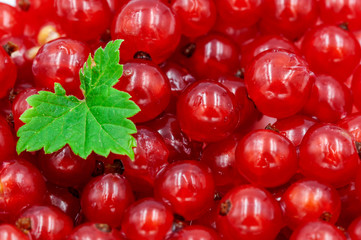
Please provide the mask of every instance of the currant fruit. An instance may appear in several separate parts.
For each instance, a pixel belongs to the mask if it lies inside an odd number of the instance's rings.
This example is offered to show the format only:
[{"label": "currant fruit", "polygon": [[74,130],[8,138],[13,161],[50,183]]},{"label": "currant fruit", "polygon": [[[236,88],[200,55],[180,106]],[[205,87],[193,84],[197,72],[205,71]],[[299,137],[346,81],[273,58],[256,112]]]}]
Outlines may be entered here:
[{"label": "currant fruit", "polygon": [[155,197],[170,205],[173,211],[187,220],[193,220],[199,217],[203,214],[213,205],[214,191],[214,182],[212,174],[209,168],[198,161],[185,160],[170,164],[158,175],[155,182],[154,191]]},{"label": "currant fruit", "polygon": [[311,92],[311,91],[315,76],[309,69],[308,65],[304,59],[294,53],[289,52],[285,50],[269,50],[258,55],[247,69],[245,75],[245,83],[250,97],[261,112],[266,115],[277,118],[283,118],[291,116],[300,111],[305,104]]}]

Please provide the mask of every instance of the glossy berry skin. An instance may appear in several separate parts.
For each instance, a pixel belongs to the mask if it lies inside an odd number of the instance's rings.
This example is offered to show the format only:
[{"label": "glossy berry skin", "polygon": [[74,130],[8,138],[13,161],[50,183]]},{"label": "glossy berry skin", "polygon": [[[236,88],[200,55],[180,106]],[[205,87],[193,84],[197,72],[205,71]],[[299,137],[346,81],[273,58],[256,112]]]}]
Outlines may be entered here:
[{"label": "glossy berry skin", "polygon": [[92,222],[88,222],[80,225],[73,230],[66,240],[89,240],[87,239],[96,240],[124,240],[124,239],[117,230],[112,228],[109,225],[105,224],[101,224]]},{"label": "glossy berry skin", "polygon": [[352,221],[352,222],[348,228],[347,231],[351,239],[352,240],[356,240],[361,239],[361,217],[359,217]]},{"label": "glossy berry skin", "polygon": [[359,159],[353,138],[347,131],[333,124],[320,124],[315,125],[308,130],[300,146],[300,152],[299,165],[302,172],[305,176],[312,177],[320,181],[339,187],[344,186],[349,183],[356,173],[359,163]]},{"label": "glossy berry skin", "polygon": [[212,27],[216,21],[217,13],[215,4],[213,0],[161,0],[165,3],[169,3],[171,8],[181,23],[181,33],[186,36],[191,37],[197,37],[206,34]]},{"label": "glossy berry skin", "polygon": [[299,50],[297,48],[291,41],[286,38],[279,35],[261,35],[249,43],[247,45],[247,43],[242,47],[241,54],[241,66],[245,69],[251,64],[253,59],[258,55],[268,50],[272,50],[281,49],[286,50],[293,53],[299,54]]},{"label": "glossy berry skin", "polygon": [[78,0],[54,0],[55,14],[56,12],[57,20],[61,25],[63,29],[70,38],[84,41],[88,41],[96,38],[100,35],[105,32],[108,27],[110,26],[111,18],[110,10],[106,0],[90,0],[86,1]]},{"label": "glossy berry skin", "polygon": [[240,117],[239,109],[234,95],[227,89],[219,83],[209,80],[200,80],[191,85],[183,91],[178,100],[177,107],[177,117],[182,130],[187,136],[196,141],[209,142],[218,141],[227,137],[235,130],[238,125]]},{"label": "glossy berry skin", "polygon": [[220,240],[220,238],[216,232],[211,228],[199,225],[193,225],[191,226],[187,226],[173,233],[167,240]]},{"label": "glossy berry skin", "polygon": [[70,217],[57,208],[52,206],[31,206],[21,213],[18,218],[16,222],[17,227],[31,236],[31,239],[38,240],[49,240],[47,239],[60,240],[64,239],[72,231],[73,227],[73,222]]},{"label": "glossy berry skin", "polygon": [[[336,26],[326,25],[322,25],[312,29],[312,30],[306,33],[302,45],[302,51],[306,59],[310,66],[311,70],[318,74],[324,74],[329,75],[340,81],[345,81],[359,62],[361,54],[360,46],[354,36],[350,33]],[[338,70],[342,68],[342,72]]]},{"label": "glossy berry skin", "polygon": [[215,0],[216,5],[219,16],[221,19],[229,24],[234,25],[241,27],[249,27],[253,25],[258,22],[263,13],[263,0]]},{"label": "glossy berry skin", "polygon": [[0,227],[0,239],[5,240],[29,240],[29,238],[22,232],[13,225],[7,224],[1,224]]},{"label": "glossy berry skin", "polygon": [[13,135],[12,130],[9,125],[7,121],[4,117],[0,116],[0,162],[2,162],[11,159],[12,156],[15,156],[15,148],[16,142]]},{"label": "glossy berry skin", "polygon": [[[24,82],[33,83],[32,66],[33,58],[36,54],[32,54],[32,50],[36,49],[34,41],[28,37],[22,36],[15,37],[10,35],[6,36],[2,36],[0,40],[0,45],[5,46],[9,44],[9,42],[14,44],[17,46],[17,50],[9,55],[10,56],[17,69],[16,77],[17,77],[15,84],[19,84],[20,82]],[[12,69],[7,69],[8,71]]]},{"label": "glossy berry skin", "polygon": [[187,220],[192,220],[196,219],[206,212],[213,204],[214,190],[214,182],[212,174],[209,168],[205,165],[197,161],[187,160],[182,160],[168,165],[157,177],[155,183],[154,192],[156,199],[159,199],[171,206],[173,212],[183,217]]},{"label": "glossy berry skin", "polygon": [[275,187],[286,183],[296,172],[298,168],[297,155],[295,147],[287,138],[271,130],[255,130],[257,131],[252,131],[244,137],[239,143],[236,150],[236,165],[239,172],[251,182],[262,187]]},{"label": "glossy berry skin", "polygon": [[353,102],[357,109],[361,110],[361,101],[359,97],[358,97],[361,92],[361,65],[357,66],[353,74],[352,79],[351,89],[353,98]]},{"label": "glossy berry skin", "polygon": [[310,71],[308,66],[304,59],[297,55],[283,50],[269,50],[257,56],[246,71],[245,76],[245,82],[250,97],[254,102],[257,107],[262,113],[271,117],[280,118],[290,117],[300,111],[306,102],[311,91],[314,80],[314,74]]},{"label": "glossy berry skin", "polygon": [[222,76],[217,79],[217,82],[221,83],[224,86],[235,95],[236,99],[240,112],[240,118],[237,129],[241,129],[250,125],[259,118],[261,114],[256,108],[253,102],[249,99],[246,87],[243,79],[230,75]]},{"label": "glossy berry skin", "polygon": [[[298,181],[289,186],[282,197],[282,204],[284,211],[285,221],[290,228],[294,229],[301,225],[310,221],[330,216],[329,222],[334,224],[337,220],[341,210],[341,202],[338,193],[334,187],[320,182],[319,181],[305,178]],[[328,213],[328,216],[323,215]]]},{"label": "glossy berry skin", "polygon": [[253,39],[257,36],[259,32],[258,27],[257,25],[253,25],[249,27],[242,27],[230,25],[226,22],[219,18],[217,18],[216,22],[211,31],[217,32],[227,36],[231,38],[237,45],[241,47],[244,44]]},{"label": "glossy berry skin", "polygon": [[143,60],[134,60],[128,62],[123,65],[123,74],[118,83],[114,87],[119,90],[127,92],[132,96],[131,100],[135,102],[140,107],[141,111],[130,119],[134,122],[138,123],[141,122],[145,122],[153,119],[165,110],[170,100],[171,94],[171,90],[169,81],[167,77],[157,65],[149,61]]},{"label": "glossy berry skin", "polygon": [[260,188],[250,185],[242,185],[231,190],[222,198],[218,206],[217,227],[218,231],[223,235],[225,239],[233,240],[240,239],[254,240],[269,239],[274,239],[279,232],[283,225],[282,218],[282,214],[279,205],[270,193]]},{"label": "glossy berry skin", "polygon": [[187,86],[196,81],[196,80],[193,75],[190,74],[188,70],[184,67],[176,63],[171,61],[168,61],[161,65],[161,67],[162,71],[166,74],[169,80],[171,89],[171,97],[170,102],[166,108],[166,112],[173,113],[177,112],[176,111],[176,103],[180,94]]},{"label": "glossy berry skin", "polygon": [[83,97],[80,87],[79,72],[90,53],[90,49],[83,43],[79,41],[70,39],[57,39],[42,46],[39,50],[33,62],[32,70],[35,77],[35,83],[38,88],[46,88],[52,90],[54,89],[54,83],[57,82],[61,84],[68,94],[74,95],[79,98]]},{"label": "glossy berry skin", "polygon": [[235,42],[230,38],[220,34],[216,33],[209,33],[211,34],[204,35],[198,38],[194,41],[195,47],[194,51],[190,54],[182,57],[183,63],[189,70],[197,79],[208,78],[215,79],[223,75],[233,75],[237,72],[239,65],[239,49]]},{"label": "glossy berry skin", "polygon": [[44,175],[48,181],[59,186],[65,187],[78,186],[87,183],[90,179],[93,171],[95,167],[95,158],[91,156],[86,159],[86,160],[74,154],[71,149],[67,144],[65,147],[51,154],[44,154],[42,151],[39,155],[38,161],[39,167]]},{"label": "glossy berry skin", "polygon": [[167,148],[169,152],[168,159],[169,162],[186,159],[191,157],[193,150],[191,142],[187,136],[182,132],[177,119],[175,115],[169,113],[165,114],[151,122],[147,123],[147,126],[157,131],[162,137]]},{"label": "glossy berry skin", "polygon": [[75,196],[70,192],[68,188],[61,188],[51,184],[47,184],[47,194],[45,198],[45,203],[50,206],[54,206],[58,208],[66,214],[75,222],[75,221],[79,215],[80,209],[81,207],[79,198]]},{"label": "glossy berry skin", "polygon": [[82,193],[81,200],[81,207],[86,217],[89,221],[105,223],[113,227],[119,227],[125,208],[129,206],[134,200],[132,190],[126,178],[118,174],[113,174],[109,174],[101,175],[91,180],[85,187]]},{"label": "glossy berry skin", "polygon": [[361,1],[343,0],[319,0],[320,12],[320,16],[323,22],[335,25],[337,25],[346,23],[348,27],[353,30],[361,29]]},{"label": "glossy berry skin", "polygon": [[23,17],[20,11],[14,7],[3,2],[1,3],[0,4],[0,36],[8,35],[15,36],[21,35],[24,29]]},{"label": "glossy berry skin", "polygon": [[273,0],[264,0],[264,7],[268,11],[264,11],[260,25],[263,33],[274,34],[279,34],[284,36],[292,40],[298,39],[305,33],[307,29],[313,26],[317,19],[318,15],[318,11],[317,0]]},{"label": "glossy berry skin", "polygon": [[14,87],[16,79],[17,79],[17,70],[16,66],[9,55],[8,55],[6,51],[1,46],[0,51],[0,83],[2,87],[1,86],[0,94],[0,98],[5,98],[9,93],[11,88]]},{"label": "glossy berry skin", "polygon": [[277,120],[273,125],[274,128],[278,130],[280,134],[286,137],[296,146],[300,145],[304,136],[310,127],[317,123],[317,120],[313,119],[313,118],[302,115],[295,115],[290,117],[282,119]]},{"label": "glossy berry skin", "polygon": [[158,0],[132,0],[122,7],[114,17],[111,31],[112,39],[125,39],[120,49],[120,55],[123,60],[127,60],[132,59],[135,53],[142,51],[149,54],[154,62],[158,64],[167,59],[173,52],[176,48],[180,40],[181,33],[179,21],[169,7]]},{"label": "glossy berry skin", "polygon": [[208,144],[203,150],[202,155],[200,161],[207,165],[211,168],[214,178],[216,186],[235,185],[238,179],[238,182],[243,180],[243,178],[237,170],[236,167],[236,148],[238,144],[240,136],[232,135],[230,137],[222,141]]},{"label": "glossy berry skin", "polygon": [[0,195],[0,203],[1,219],[7,219],[13,220],[21,210],[25,207],[43,203],[46,190],[45,182],[41,174],[37,168],[28,162],[20,159],[8,160],[2,162],[0,168],[0,186],[1,190]]},{"label": "glossy berry skin", "polygon": [[361,142],[361,114],[359,113],[353,113],[340,121],[336,124],[340,127],[344,129],[352,135],[355,141],[360,142]]},{"label": "glossy berry skin", "polygon": [[290,240],[315,240],[313,239],[322,240],[346,240],[346,237],[342,231],[336,228],[336,226],[324,221],[317,220],[315,221],[311,221],[307,223],[295,230],[291,236]]},{"label": "glossy berry skin", "polygon": [[16,96],[12,104],[12,112],[14,120],[14,126],[16,131],[22,126],[25,124],[25,123],[20,120],[20,116],[28,109],[30,108],[30,106],[26,100],[29,97],[33,95],[38,93],[39,90],[35,88],[27,88],[29,89],[25,89],[18,94]]},{"label": "glossy berry skin", "polygon": [[137,147],[133,149],[135,156],[133,161],[129,157],[125,156],[118,155],[119,159],[121,159],[124,166],[124,176],[130,181],[133,191],[142,191],[145,187],[150,186],[152,187],[157,174],[162,169],[168,164],[168,158],[169,152],[165,143],[161,136],[156,131],[144,126],[137,126],[137,133],[133,135],[137,143]]},{"label": "glossy berry skin", "polygon": [[314,116],[322,122],[336,122],[351,113],[352,109],[352,98],[350,90],[343,83],[338,81],[330,76],[322,75],[317,76],[314,84],[312,88],[310,97],[306,103],[303,110],[304,113],[310,116]]},{"label": "glossy berry skin", "polygon": [[127,239],[132,240],[160,240],[164,239],[167,233],[171,229],[173,222],[173,213],[168,206],[163,203],[156,200],[152,198],[145,198],[138,201],[129,206],[126,210],[123,217],[121,227]]}]

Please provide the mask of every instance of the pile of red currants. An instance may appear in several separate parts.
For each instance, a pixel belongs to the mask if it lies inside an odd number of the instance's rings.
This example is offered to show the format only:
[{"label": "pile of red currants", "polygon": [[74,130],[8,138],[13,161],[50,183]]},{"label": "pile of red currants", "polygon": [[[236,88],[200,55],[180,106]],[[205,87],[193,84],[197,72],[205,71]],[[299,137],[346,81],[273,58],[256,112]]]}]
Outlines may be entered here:
[{"label": "pile of red currants", "polygon": [[[287,240],[361,240],[361,0],[15,0],[0,4],[0,133],[0,240]],[[80,85],[79,72],[90,54],[113,39],[124,39],[120,49],[120,62],[123,66],[123,74],[114,88],[128,93],[142,111],[130,118],[137,125],[135,159],[111,153],[107,158],[92,153],[86,160],[76,155],[68,145],[53,154],[45,154],[43,150],[16,154],[17,130],[25,124],[19,118],[30,106],[25,99],[43,90],[54,91],[54,83],[60,83],[68,93],[80,99],[84,98]]]}]

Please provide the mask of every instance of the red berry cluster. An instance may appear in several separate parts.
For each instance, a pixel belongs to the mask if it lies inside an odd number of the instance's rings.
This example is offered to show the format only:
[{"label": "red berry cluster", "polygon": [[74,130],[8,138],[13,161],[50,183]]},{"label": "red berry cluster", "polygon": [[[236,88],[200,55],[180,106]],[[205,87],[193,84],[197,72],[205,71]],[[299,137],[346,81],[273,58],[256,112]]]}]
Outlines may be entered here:
[{"label": "red berry cluster", "polygon": [[[361,240],[361,234],[361,94],[361,0],[14,0],[11,5],[0,2],[0,79],[0,240],[263,240]],[[124,73],[115,88],[129,93],[142,111],[130,119],[137,125],[135,159],[113,154],[106,158],[93,154],[85,160],[75,155],[68,146],[52,154],[46,154],[42,151],[22,153],[19,157],[15,152],[16,132],[24,123],[18,118],[30,107],[26,99],[42,90],[52,90],[56,81],[69,93],[81,99],[79,71],[90,54],[113,39],[125,39],[119,51]]]}]

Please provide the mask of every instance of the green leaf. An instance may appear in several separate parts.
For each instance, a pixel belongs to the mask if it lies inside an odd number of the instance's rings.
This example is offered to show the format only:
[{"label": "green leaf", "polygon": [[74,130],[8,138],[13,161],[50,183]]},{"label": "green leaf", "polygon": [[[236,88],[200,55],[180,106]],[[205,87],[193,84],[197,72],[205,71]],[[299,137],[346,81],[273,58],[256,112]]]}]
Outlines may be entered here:
[{"label": "green leaf", "polygon": [[36,95],[30,96],[27,100],[31,108],[24,112],[20,119],[26,124],[17,131],[18,138],[17,149],[18,154],[24,151],[36,151],[44,148],[45,153],[51,153],[63,148],[67,143],[74,153],[85,159],[93,152],[103,156],[108,156],[110,152],[128,155],[132,160],[134,156],[133,149],[137,144],[132,134],[136,133],[136,128],[133,122],[128,119],[140,111],[139,107],[130,99],[130,94],[117,90],[113,87],[122,75],[123,69],[119,62],[119,48],[122,40],[117,40],[109,43],[104,49],[99,48],[96,52],[93,59],[89,57],[80,73],[81,88],[84,94],[84,99],[80,100],[73,96],[67,96],[65,90],[59,83],[55,83],[54,92],[41,91]]}]

